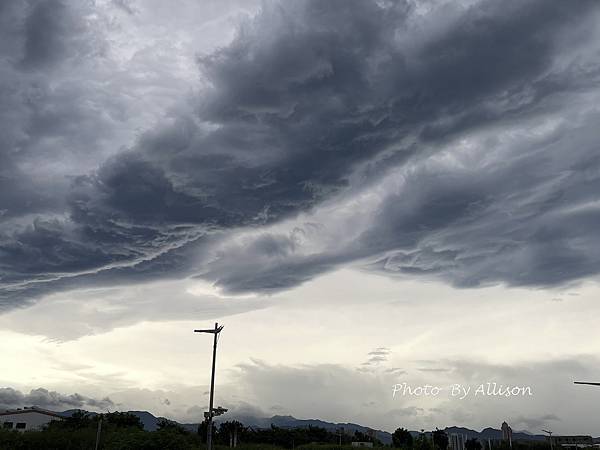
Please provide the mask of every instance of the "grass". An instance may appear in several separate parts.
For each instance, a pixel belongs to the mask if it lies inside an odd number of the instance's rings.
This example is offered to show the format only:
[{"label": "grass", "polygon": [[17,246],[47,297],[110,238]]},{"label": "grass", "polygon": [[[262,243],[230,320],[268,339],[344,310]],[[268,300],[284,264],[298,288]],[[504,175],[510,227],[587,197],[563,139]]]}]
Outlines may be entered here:
[{"label": "grass", "polygon": [[[356,448],[349,445],[340,446],[335,444],[305,444],[294,448],[301,450],[330,450],[351,449]],[[239,444],[235,449],[244,450],[281,450],[285,447],[276,446],[265,444]],[[214,450],[222,450],[229,449],[229,447],[217,445]]]}]

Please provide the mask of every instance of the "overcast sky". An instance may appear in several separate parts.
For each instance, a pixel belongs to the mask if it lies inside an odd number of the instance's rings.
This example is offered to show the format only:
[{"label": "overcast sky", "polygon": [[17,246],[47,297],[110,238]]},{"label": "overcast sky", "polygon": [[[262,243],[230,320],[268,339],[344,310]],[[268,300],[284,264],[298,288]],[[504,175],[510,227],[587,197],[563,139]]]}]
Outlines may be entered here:
[{"label": "overcast sky", "polygon": [[[508,421],[514,429],[600,435],[597,419],[600,389],[572,385],[573,380],[600,381],[600,282],[600,3],[596,0],[416,0],[244,1],[180,0],[26,0],[0,3],[0,407],[42,406],[52,409],[144,409],[182,421],[199,422],[207,403],[211,342],[192,329],[224,323],[218,357],[217,402],[237,413],[348,421],[391,431],[400,426],[416,429],[459,425],[479,429]],[[531,387],[531,397],[474,396],[475,388],[486,383]],[[438,397],[391,394],[393,384],[442,386]],[[463,400],[449,394],[452,383],[473,388]]]}]

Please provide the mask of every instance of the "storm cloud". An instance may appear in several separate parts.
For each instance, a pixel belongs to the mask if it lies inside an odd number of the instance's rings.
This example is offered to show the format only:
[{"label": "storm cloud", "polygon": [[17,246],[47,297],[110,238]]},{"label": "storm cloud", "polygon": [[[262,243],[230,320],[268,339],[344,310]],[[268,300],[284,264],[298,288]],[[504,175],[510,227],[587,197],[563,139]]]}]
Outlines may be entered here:
[{"label": "storm cloud", "polygon": [[[165,96],[188,88],[159,67],[150,87],[126,76],[111,56],[110,27],[85,7],[60,0],[2,7],[3,35],[2,91],[8,95],[0,113],[5,131],[0,142],[0,309],[8,309],[51,292],[109,283],[132,283],[151,279],[199,277],[232,292],[271,292],[288,288],[348,263],[393,276],[400,274],[434,276],[463,287],[494,283],[532,286],[561,284],[596,275],[600,270],[597,197],[600,165],[596,132],[599,65],[597,20],[600,9],[596,1],[567,2],[538,0],[461,4],[353,1],[266,3],[254,17],[241,20],[233,41],[195,59],[200,86],[167,105]],[[157,93],[153,126],[135,120],[128,99],[136,91]]]},{"label": "storm cloud", "polygon": [[28,393],[23,393],[12,388],[0,388],[0,406],[7,409],[19,407],[20,408],[27,405],[56,410],[74,409],[104,410],[107,408],[113,408],[115,405],[110,398],[96,399],[76,393],[67,395],[41,388],[33,389]]}]

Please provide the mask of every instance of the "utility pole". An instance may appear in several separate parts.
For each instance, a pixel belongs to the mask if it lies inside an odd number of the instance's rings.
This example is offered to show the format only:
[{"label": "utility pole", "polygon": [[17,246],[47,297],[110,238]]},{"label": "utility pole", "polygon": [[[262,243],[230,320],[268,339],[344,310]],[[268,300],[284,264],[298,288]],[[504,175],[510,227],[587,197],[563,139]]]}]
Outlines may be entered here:
[{"label": "utility pole", "polygon": [[218,327],[218,323],[215,323],[214,329],[208,329],[194,330],[194,332],[203,333],[211,333],[214,335],[213,346],[212,365],[210,393],[209,408],[207,420],[207,449],[212,450],[212,437],[213,415],[214,387],[215,378],[216,356],[217,347],[218,335],[222,330],[223,326]]},{"label": "utility pole", "polygon": [[553,443],[552,436],[553,432],[551,431],[546,430],[542,430],[543,432],[548,434],[549,436],[551,450],[553,450]]},{"label": "utility pole", "polygon": [[99,446],[100,438],[101,434],[102,416],[103,415],[100,415],[98,423],[96,439],[95,448],[95,450],[98,450]]}]

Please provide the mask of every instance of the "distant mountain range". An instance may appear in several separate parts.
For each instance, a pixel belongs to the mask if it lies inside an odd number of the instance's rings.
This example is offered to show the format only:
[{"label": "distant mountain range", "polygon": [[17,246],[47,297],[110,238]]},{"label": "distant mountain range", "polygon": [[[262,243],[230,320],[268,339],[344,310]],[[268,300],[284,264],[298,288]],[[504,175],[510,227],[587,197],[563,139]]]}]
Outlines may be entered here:
[{"label": "distant mountain range", "polygon": [[[292,416],[277,415],[270,417],[260,417],[228,414],[215,418],[217,423],[229,420],[238,420],[246,426],[257,428],[268,428],[272,425],[283,428],[301,428],[311,426],[322,427],[332,432],[344,427],[344,432],[353,434],[355,431],[366,432],[371,428],[353,423],[336,423],[328,422],[317,419],[298,419]],[[468,438],[476,438],[483,442],[502,439],[502,433],[501,429],[486,428],[479,432],[468,428],[452,426],[444,429],[448,435],[455,433],[464,435]],[[157,417],[146,411],[127,411],[140,418],[145,430],[154,432],[157,428],[157,424],[161,417]],[[530,441],[543,441],[546,436],[532,434],[526,431],[513,432],[513,440]],[[385,444],[392,443],[391,433],[380,430],[375,430],[377,438]],[[198,423],[179,423],[186,429],[190,431],[197,431]],[[58,413],[66,417],[71,415],[77,410],[70,410]],[[414,438],[420,435],[420,431],[410,431]],[[431,431],[425,433],[428,437]]]},{"label": "distant mountain range", "polygon": [[[343,428],[345,433],[352,434],[358,431],[366,434],[371,428],[355,423],[337,423],[329,422],[318,419],[298,419],[289,415],[277,415],[270,417],[259,417],[247,415],[229,414],[215,418],[216,424],[230,420],[238,420],[246,426],[254,428],[269,428],[273,425],[282,428],[306,428],[310,426],[323,428],[329,431],[335,432]],[[502,439],[502,430],[489,427],[484,429],[480,432],[468,428],[452,426],[443,429],[448,435],[455,434],[465,435],[467,439],[475,438],[484,443],[489,440],[497,441]],[[147,411],[126,411],[139,418],[146,431],[157,431],[159,421],[165,418],[155,416]],[[525,430],[521,431],[513,431],[513,441],[542,441],[546,440],[546,435],[534,434]],[[381,430],[374,430],[377,438],[385,444],[391,444],[392,440],[391,433]],[[167,419],[178,424],[190,432],[197,432],[199,423],[181,423]],[[73,409],[56,413],[64,417],[69,417],[79,410]],[[409,431],[413,437],[417,437],[422,433],[418,431]],[[595,444],[600,444],[600,438],[596,436],[593,440]],[[425,435],[430,438],[433,431],[424,431]],[[93,416],[98,414],[94,412],[84,411]]]},{"label": "distant mountain range", "polygon": [[[336,431],[343,427],[345,433],[353,434],[356,430],[364,433],[371,428],[353,423],[333,423],[324,421],[317,419],[299,419],[289,416],[276,415],[269,418],[261,418],[250,416],[234,416],[234,418],[242,423],[246,426],[250,426],[256,428],[267,428],[273,425],[283,428],[304,428],[311,426],[320,427],[330,431]],[[391,433],[382,430],[376,430],[376,437],[384,443],[392,443]],[[233,418],[224,418],[220,421],[231,420]]]},{"label": "distant mountain range", "polygon": [[[138,417],[143,425],[145,431],[156,431],[158,426],[158,422],[164,417],[157,417],[147,411],[126,411]],[[198,428],[199,423],[192,424],[180,423],[173,420],[185,429],[189,431],[196,432]],[[67,410],[65,411],[57,413],[64,417],[70,417],[74,413],[81,410],[76,409]],[[93,416],[97,415],[97,413],[93,412],[83,411]]]}]

